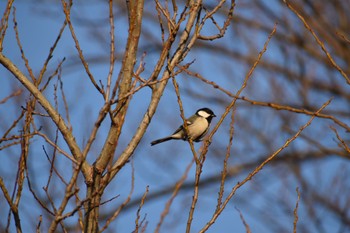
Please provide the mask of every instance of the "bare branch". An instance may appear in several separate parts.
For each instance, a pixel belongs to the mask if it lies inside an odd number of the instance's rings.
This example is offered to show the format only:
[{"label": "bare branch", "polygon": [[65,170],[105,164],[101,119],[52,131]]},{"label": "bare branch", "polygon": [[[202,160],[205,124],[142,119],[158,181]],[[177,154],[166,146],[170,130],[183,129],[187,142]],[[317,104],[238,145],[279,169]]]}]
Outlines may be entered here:
[{"label": "bare branch", "polygon": [[8,26],[9,17],[14,0],[8,0],[6,7],[4,11],[3,16],[1,20],[0,31],[1,35],[0,36],[0,53],[2,52],[3,48],[3,43],[6,33]]},{"label": "bare branch", "polygon": [[[230,193],[222,205],[222,207],[214,213],[212,217],[206,225],[200,231],[200,233],[202,233],[206,231],[216,220],[222,212],[226,206],[237,190],[238,189],[252,179],[257,173],[261,171],[262,168],[276,157],[283,150],[292,142],[297,138],[298,138],[302,131],[310,125],[313,120],[316,116],[316,114],[310,118],[308,122],[301,127],[295,135],[287,140],[284,145],[277,150],[271,155],[262,163],[251,172],[242,182],[238,182],[232,189]],[[321,112],[324,108],[330,104],[331,100],[331,99],[324,103],[319,110],[314,113],[318,113]]]},{"label": "bare branch", "polygon": [[[49,102],[43,95],[26,77],[10,60],[0,53],[0,63],[10,71],[33,95],[47,112],[50,116],[59,129],[71,151],[73,156],[78,160],[82,160],[82,154],[79,147],[76,142],[74,137],[72,133],[69,129],[60,115],[56,111]],[[82,170],[87,182],[91,179],[90,174],[90,167],[84,159],[82,162]]]},{"label": "bare branch", "polygon": [[296,205],[294,211],[294,216],[293,229],[293,233],[297,233],[297,229],[298,215],[298,209],[300,198],[300,194],[298,186],[296,189],[297,194],[297,198]]},{"label": "bare branch", "polygon": [[96,82],[91,72],[90,71],[88,64],[85,58],[84,57],[82,50],[81,51],[79,40],[78,40],[73,27],[70,17],[70,12],[72,4],[72,0],[70,0],[70,4],[69,5],[64,1],[66,0],[62,0],[62,4],[64,12],[66,18],[66,22],[67,22],[73,39],[75,43],[76,48],[80,59],[91,82],[98,91],[102,94],[104,94],[104,90],[99,87]]},{"label": "bare branch", "polygon": [[349,84],[350,86],[350,80],[347,74],[343,71],[341,67],[337,65],[337,64],[334,60],[331,55],[326,48],[324,44],[318,37],[314,31],[309,25],[306,21],[304,17],[300,14],[299,13],[287,0],[283,0],[283,1],[290,10],[294,12],[297,16],[303,23],[306,29],[309,30],[312,35],[315,39],[318,44],[326,55],[329,60],[334,67],[338,70],[345,79],[348,85]]}]

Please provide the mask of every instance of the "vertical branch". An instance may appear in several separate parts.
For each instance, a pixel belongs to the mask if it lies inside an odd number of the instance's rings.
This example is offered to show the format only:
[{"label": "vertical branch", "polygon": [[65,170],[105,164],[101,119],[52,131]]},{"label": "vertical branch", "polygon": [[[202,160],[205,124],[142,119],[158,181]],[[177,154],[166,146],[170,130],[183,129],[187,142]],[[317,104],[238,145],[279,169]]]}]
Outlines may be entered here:
[{"label": "vertical branch", "polygon": [[104,94],[104,90],[99,87],[90,71],[88,64],[83,54],[82,50],[80,46],[79,40],[78,40],[73,27],[70,17],[70,12],[72,4],[72,0],[70,0],[69,6],[65,1],[66,0],[62,0],[62,3],[64,12],[66,19],[66,23],[67,21],[71,34],[71,35],[75,43],[76,48],[80,59],[91,82],[98,91],[102,94]]},{"label": "vertical branch", "polygon": [[293,230],[293,233],[297,233],[297,229],[298,215],[298,209],[300,198],[300,192],[298,186],[296,189],[297,195],[297,199],[295,208],[293,212],[294,214]]},{"label": "vertical branch", "polygon": [[[200,159],[204,164],[205,157],[208,150],[209,144],[209,142],[223,120],[234,106],[238,98],[234,97],[232,101],[227,107],[224,113],[217,124],[209,135],[207,139],[204,143],[202,151],[201,152]],[[276,30],[276,25],[275,25],[272,31],[264,45],[264,46],[261,52],[260,52],[256,61],[251,68],[245,78],[240,89],[237,92],[235,96],[238,96],[240,95],[247,85],[248,80],[252,76],[253,72],[259,63],[262,56],[267,49],[267,46],[270,40],[274,34]],[[192,222],[194,209],[197,202],[197,198],[199,198],[195,196],[198,195],[198,185],[195,185],[194,196],[192,202],[191,208],[188,219],[187,226],[187,232],[190,232],[191,222]],[[196,171],[196,180],[195,182],[199,184],[200,172]],[[233,135],[233,126],[231,125],[230,133],[230,138],[232,133]],[[221,208],[218,208],[220,200],[218,200],[218,205],[215,212],[215,213]],[[233,123],[233,119],[232,117],[231,123],[232,125]],[[221,185],[220,189],[223,189],[222,183]],[[221,194],[219,192],[219,199]],[[231,142],[231,138],[230,139],[230,143]]]},{"label": "vertical branch", "polygon": [[[173,83],[177,98],[178,103],[180,110],[180,115],[183,121],[184,129],[187,136],[188,134],[188,124],[185,117],[183,107],[181,98],[179,90],[179,87],[176,81],[175,77],[172,77],[172,79]],[[200,161],[198,160],[197,155],[194,148],[193,142],[190,138],[188,141],[194,158],[196,162],[196,164],[199,164]]]},{"label": "vertical branch", "polygon": [[100,200],[104,189],[107,186],[108,182],[101,182],[102,174],[113,157],[115,152],[128,107],[130,98],[122,98],[130,92],[137,52],[141,31],[144,1],[140,1],[129,1],[129,33],[126,47],[121,69],[111,95],[111,99],[114,99],[117,89],[119,90],[118,95],[118,101],[115,108],[115,113],[112,117],[112,123],[106,140],[102,150],[94,165],[93,183],[88,185],[87,196],[90,201],[85,206],[86,210],[85,223],[85,232],[98,232],[98,221]]},{"label": "vertical branch", "polygon": [[113,75],[114,66],[115,56],[115,46],[114,23],[113,4],[113,0],[110,0],[109,3],[109,14],[110,32],[110,64],[109,71],[107,79],[107,84],[105,98],[105,102],[108,102],[110,95],[111,80]]},{"label": "vertical branch", "polygon": [[141,31],[142,18],[143,12],[143,1],[136,1],[134,5],[134,1],[130,1],[130,12],[129,35],[122,64],[122,67],[119,74],[118,79],[120,82],[119,87],[116,82],[116,84],[113,90],[112,97],[113,98],[115,91],[119,88],[118,99],[119,100],[115,108],[115,114],[112,120],[112,125],[109,132],[106,140],[102,150],[96,162],[95,168],[96,168],[98,173],[102,173],[105,169],[108,163],[114,154],[121,131],[125,118],[130,98],[121,98],[127,95],[130,91],[137,52]]},{"label": "vertical branch", "polygon": [[3,43],[6,33],[8,26],[8,21],[12,6],[14,0],[8,0],[7,5],[4,12],[3,16],[1,20],[0,31],[0,53],[2,52],[3,48]]},{"label": "vertical branch", "polygon": [[[37,80],[37,86],[41,83],[45,73],[47,69],[48,64],[52,57],[53,57],[53,53],[57,46],[59,41],[60,40],[65,28],[67,24],[67,21],[64,21],[64,22],[55,41],[53,45],[50,48],[49,54],[48,55],[43,65],[43,66],[40,71],[39,76]],[[66,59],[64,57],[62,62]]]},{"label": "vertical branch", "polygon": [[199,183],[202,171],[203,163],[205,161],[200,161],[200,159],[198,163],[196,163],[196,171],[195,175],[194,192],[192,199],[191,206],[189,211],[187,223],[186,228],[186,233],[190,233],[191,231],[191,226],[196,205],[198,200],[199,192]]},{"label": "vertical branch", "polygon": [[[232,101],[226,108],[224,113],[217,124],[215,126],[212,131],[209,135],[207,139],[206,143],[209,142],[220,126],[233,106],[234,107],[237,100],[239,96],[245,88],[247,85],[248,80],[249,80],[258,64],[259,64],[261,59],[263,55],[266,51],[269,43],[275,33],[277,28],[277,24],[275,24],[273,29],[267,39],[262,50],[260,51],[258,56],[256,60],[247,74],[240,88],[234,96]],[[206,149],[202,151],[202,154],[206,154],[207,147],[203,147]]]},{"label": "vertical branch", "polygon": [[223,196],[225,188],[225,184],[227,173],[227,165],[229,157],[230,157],[232,145],[233,144],[234,126],[235,115],[235,111],[233,110],[231,115],[231,119],[229,137],[229,141],[228,145],[226,149],[226,155],[223,164],[223,168],[221,174],[220,190],[219,190],[217,202],[216,211],[219,209],[222,203]]},{"label": "vertical branch", "polygon": [[297,132],[291,137],[287,139],[283,145],[273,153],[258,166],[241,182],[239,182],[234,186],[222,205],[213,215],[212,217],[207,223],[207,224],[198,232],[203,233],[209,229],[211,225],[213,225],[216,220],[225,208],[237,190],[253,178],[256,174],[260,172],[265,165],[269,163],[295,140],[302,133],[304,129],[308,127],[316,116],[319,113],[327,106],[331,103],[331,99],[326,102],[316,111],[314,115],[312,115],[308,121],[308,122],[301,126]]},{"label": "vertical branch", "polygon": [[20,224],[20,220],[17,207],[13,204],[10,196],[7,189],[6,188],[3,180],[1,176],[0,178],[0,187],[7,202],[14,217],[16,226],[17,232],[21,232]]},{"label": "vertical branch", "polygon": [[247,233],[251,233],[251,232],[250,228],[248,224],[244,218],[244,217],[241,211],[236,207],[234,208],[239,212],[240,218],[241,219],[244,226],[245,226],[246,232]]},{"label": "vertical branch", "polygon": [[[171,59],[168,63],[162,77],[162,81],[157,85],[152,85],[152,94],[151,101],[147,110],[134,136],[127,147],[119,157],[117,161],[113,165],[110,176],[109,175],[108,180],[110,180],[116,175],[128,160],[134,151],[144,134],[157,108],[159,102],[167,83],[172,71],[177,64],[181,62],[184,57],[185,50],[187,42],[189,38],[189,34],[192,29],[200,7],[200,3],[198,2],[190,1],[191,6],[190,13],[184,30],[180,37],[180,40],[178,44],[177,49]],[[180,22],[184,21],[185,13],[180,17],[178,24],[171,32],[167,41],[164,45],[160,58],[151,76],[152,80],[157,78],[159,73],[160,73],[165,61],[169,56],[170,47],[173,43],[175,39],[176,34],[180,27]]]},{"label": "vertical branch", "polygon": [[179,193],[180,189],[187,178],[188,176],[188,174],[192,166],[195,161],[193,158],[192,160],[187,166],[184,173],[180,179],[180,180],[176,182],[174,189],[171,196],[167,202],[163,211],[162,211],[160,219],[155,230],[155,233],[156,233],[160,232],[160,228],[163,223],[165,218],[168,214],[170,210],[171,205],[173,202],[178,193]]},{"label": "vertical branch", "polygon": [[[10,60],[0,53],[0,63],[12,73],[15,77],[17,79],[21,82],[23,86],[27,88],[27,90],[31,92],[35,98],[46,111],[49,115],[52,120],[58,127],[74,158],[78,160],[78,161],[82,160],[82,154],[79,147],[76,142],[72,132],[68,128],[63,119],[59,114],[52,106],[50,103],[32,82],[30,82],[27,78]],[[90,174],[90,166],[84,159],[82,166],[81,166],[86,182],[90,182],[91,179]]]},{"label": "vertical branch", "polygon": [[65,195],[62,201],[60,206],[55,214],[55,219],[52,221],[50,226],[48,232],[52,233],[56,232],[57,225],[60,223],[63,218],[63,215],[62,217],[64,210],[65,210],[69,200],[73,197],[78,190],[74,188],[80,171],[80,167],[82,166],[76,166],[73,172],[73,174],[68,185],[67,186],[64,193],[65,193]]},{"label": "vertical branch", "polygon": [[137,211],[135,223],[135,230],[133,232],[137,233],[138,231],[139,233],[139,229],[142,225],[142,221],[141,224],[139,223],[140,217],[140,212],[145,202],[146,197],[149,191],[149,185],[148,187],[147,185],[146,190],[143,195],[141,199],[141,202]]},{"label": "vertical branch", "polygon": [[24,52],[24,50],[22,46],[21,40],[20,39],[19,34],[16,17],[16,8],[13,8],[13,21],[16,38],[17,44],[20,50],[21,56],[24,62],[30,77],[31,77],[33,83],[36,83],[36,79],[34,74],[29,64],[29,62]]},{"label": "vertical branch", "polygon": [[106,223],[99,232],[101,233],[108,228],[109,224],[117,217],[126,205],[130,202],[132,194],[133,194],[135,186],[135,175],[134,160],[132,160],[131,163],[131,186],[130,191],[126,199],[125,200],[114,213],[111,217],[107,219]]},{"label": "vertical branch", "polygon": [[341,67],[337,65],[337,64],[334,60],[331,55],[326,48],[323,42],[321,41],[313,30],[306,21],[304,17],[300,14],[299,13],[287,0],[283,0],[283,1],[286,5],[292,12],[296,14],[296,15],[303,23],[305,27],[311,34],[314,38],[319,46],[320,46],[322,50],[326,55],[326,56],[329,60],[333,66],[333,67],[337,69],[341,75],[345,78],[346,82],[350,85],[350,79],[347,74],[343,71]]}]

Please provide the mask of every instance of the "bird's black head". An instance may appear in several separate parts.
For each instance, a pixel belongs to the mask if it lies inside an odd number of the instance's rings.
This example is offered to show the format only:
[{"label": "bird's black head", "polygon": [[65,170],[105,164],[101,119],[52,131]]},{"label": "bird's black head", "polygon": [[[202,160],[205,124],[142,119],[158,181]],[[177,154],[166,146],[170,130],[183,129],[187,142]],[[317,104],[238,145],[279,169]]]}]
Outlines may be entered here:
[{"label": "bird's black head", "polygon": [[202,108],[198,110],[197,110],[196,114],[199,116],[206,118],[209,121],[207,122],[211,122],[212,118],[215,117],[216,117],[216,116],[212,110],[208,108]]}]

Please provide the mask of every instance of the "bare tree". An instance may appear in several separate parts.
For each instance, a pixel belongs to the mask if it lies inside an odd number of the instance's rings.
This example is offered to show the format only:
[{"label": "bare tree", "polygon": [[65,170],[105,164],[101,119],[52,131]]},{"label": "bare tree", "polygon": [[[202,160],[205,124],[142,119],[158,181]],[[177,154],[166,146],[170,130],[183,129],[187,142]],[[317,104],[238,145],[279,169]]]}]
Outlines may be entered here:
[{"label": "bare tree", "polygon": [[[62,1],[52,5],[29,4],[8,0],[1,19],[0,40],[0,73],[6,84],[1,88],[0,103],[0,185],[3,195],[0,200],[0,228],[7,232],[45,231],[54,232],[172,232],[218,232],[233,229],[248,232],[345,232],[350,230],[349,141],[350,94],[349,89],[349,2],[338,0],[323,2],[305,0],[289,1],[109,1],[88,6],[78,1]],[[217,115],[208,134],[201,143],[174,141],[150,148],[149,142],[173,131],[199,107],[210,107]],[[30,23],[28,12],[51,27],[49,32]]]}]

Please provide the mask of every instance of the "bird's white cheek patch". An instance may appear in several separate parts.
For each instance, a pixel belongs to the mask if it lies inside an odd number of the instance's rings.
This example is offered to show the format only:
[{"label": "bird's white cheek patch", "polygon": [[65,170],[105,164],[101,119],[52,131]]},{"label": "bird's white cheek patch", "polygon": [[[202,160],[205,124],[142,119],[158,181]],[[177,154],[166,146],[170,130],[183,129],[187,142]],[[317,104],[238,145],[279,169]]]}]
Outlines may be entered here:
[{"label": "bird's white cheek patch", "polygon": [[206,112],[201,110],[201,111],[198,112],[198,116],[199,115],[203,117],[206,118],[210,116],[211,115]]}]

